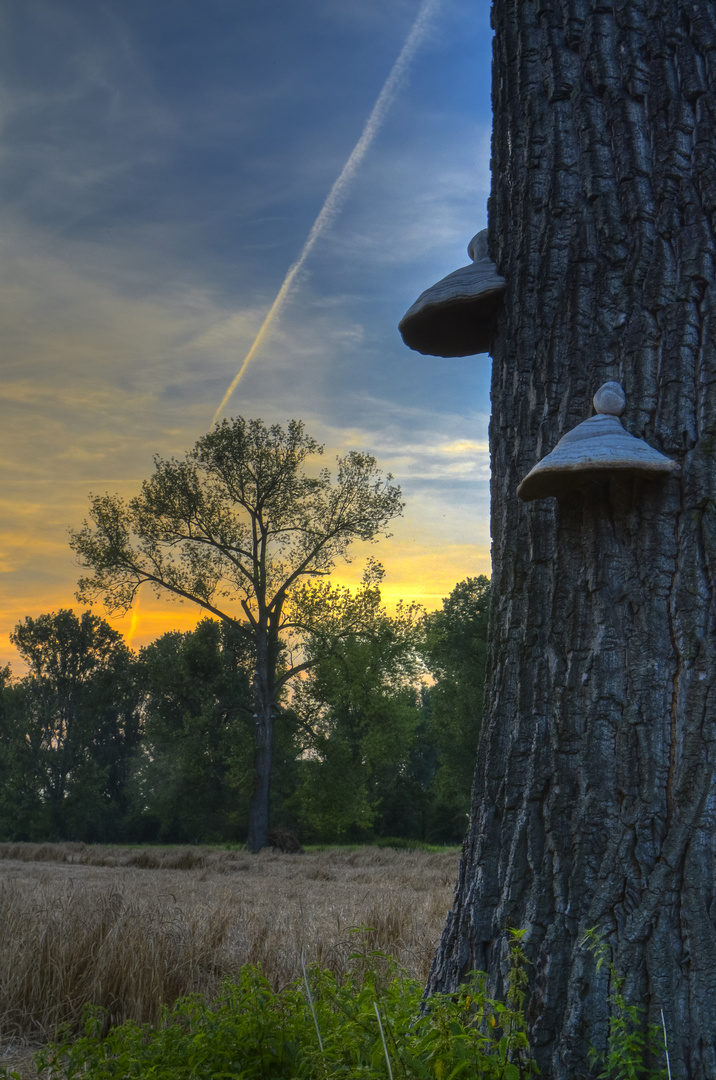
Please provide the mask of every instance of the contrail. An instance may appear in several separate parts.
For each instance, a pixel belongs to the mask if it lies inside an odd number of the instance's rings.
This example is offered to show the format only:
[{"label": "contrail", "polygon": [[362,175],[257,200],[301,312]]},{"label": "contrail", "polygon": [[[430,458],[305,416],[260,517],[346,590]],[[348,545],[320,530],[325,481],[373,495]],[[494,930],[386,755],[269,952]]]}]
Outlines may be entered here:
[{"label": "contrail", "polygon": [[423,0],[414,23],[403,47],[389,74],[372,110],[361,135],[338,178],[334,183],[313,225],[297,261],[289,269],[278,293],[236,375],[232,381],[214,415],[212,425],[217,422],[245,372],[269,331],[272,323],[283,306],[296,279],[320,235],[334,220],[345,202],[350,184],[365,155],[383,123],[409,65],[427,33],[431,20],[442,0]]}]

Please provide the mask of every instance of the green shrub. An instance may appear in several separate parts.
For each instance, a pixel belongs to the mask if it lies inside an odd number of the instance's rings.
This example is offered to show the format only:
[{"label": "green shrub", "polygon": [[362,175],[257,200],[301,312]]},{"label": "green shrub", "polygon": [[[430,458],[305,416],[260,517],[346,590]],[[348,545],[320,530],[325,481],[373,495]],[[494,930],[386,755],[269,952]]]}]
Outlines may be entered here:
[{"label": "green shrub", "polygon": [[[225,980],[220,996],[212,1004],[201,994],[189,996],[164,1009],[158,1025],[128,1022],[112,1027],[105,1009],[87,1005],[83,1017],[84,1034],[77,1038],[69,1024],[62,1037],[36,1056],[37,1069],[48,1078],[95,1080],[321,1080],[360,1077],[394,1080],[525,1080],[539,1072],[530,1054],[524,1008],[528,982],[526,957],[521,944],[525,931],[511,931],[509,981],[504,1003],[486,996],[486,975],[475,971],[455,994],[434,995],[424,1001],[422,983],[405,975],[391,958],[378,951],[354,951],[350,973],[341,977],[328,969],[313,968],[299,980],[277,991],[255,966],[245,965],[236,980]],[[658,1025],[644,1023],[642,1008],[629,1004],[623,996],[624,980],[614,968],[606,945],[593,929],[584,938],[599,967],[608,966],[610,1018],[605,1053],[590,1052],[591,1063],[599,1068],[599,1080],[666,1080],[670,1075],[665,1040]],[[20,1080],[20,1075],[0,1066],[0,1078]],[[369,928],[361,928],[362,940],[367,941]],[[657,1064],[665,1056],[666,1070]]]},{"label": "green shrub", "polygon": [[522,1080],[537,1071],[529,1055],[522,1005],[524,957],[516,935],[513,942],[513,975],[506,1003],[498,1003],[485,996],[484,976],[478,973],[454,995],[431,996],[428,1009],[421,1012],[422,985],[398,972],[394,964],[381,954],[356,954],[357,972],[341,981],[328,970],[313,969],[304,980],[276,992],[255,967],[244,967],[237,982],[225,982],[221,996],[211,1005],[200,994],[183,999],[165,1011],[158,1027],[129,1023],[107,1030],[104,1010],[87,1008],[82,1037],[53,1044],[37,1057],[38,1068],[70,1080],[79,1076],[92,1080],[264,1080],[347,1077],[435,1078],[439,1080],[480,1077],[489,1080]]},{"label": "green shrub", "polygon": [[[597,971],[606,965],[610,976],[610,989],[608,997],[610,1011],[606,1054],[600,1054],[593,1046],[590,1051],[590,1064],[603,1066],[597,1076],[597,1080],[670,1080],[670,1070],[664,1030],[654,1023],[644,1024],[644,1007],[628,1003],[623,993],[625,980],[612,963],[608,946],[595,927],[586,932],[584,943],[595,958]],[[663,1056],[666,1061],[666,1067],[659,1066],[658,1061]]]}]

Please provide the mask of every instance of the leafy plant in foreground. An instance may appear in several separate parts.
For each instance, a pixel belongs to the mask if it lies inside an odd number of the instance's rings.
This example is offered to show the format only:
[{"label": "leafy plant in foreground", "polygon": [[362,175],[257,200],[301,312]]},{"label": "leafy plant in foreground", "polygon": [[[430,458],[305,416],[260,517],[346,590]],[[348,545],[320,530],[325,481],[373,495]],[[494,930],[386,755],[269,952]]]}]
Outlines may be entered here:
[{"label": "leafy plant in foreground", "polygon": [[81,1076],[99,1080],[210,1080],[233,1077],[243,1080],[276,1080],[280,1078],[381,1077],[451,1080],[460,1076],[500,1080],[525,1080],[537,1070],[529,1057],[522,1006],[523,990],[521,949],[516,938],[512,949],[513,973],[506,1003],[497,1003],[485,995],[485,977],[478,973],[454,995],[434,995],[421,1015],[422,985],[397,971],[395,963],[380,953],[356,954],[356,972],[340,980],[328,970],[312,969],[304,980],[276,992],[255,967],[244,966],[237,981],[225,983],[219,999],[210,1005],[199,995],[184,998],[166,1010],[158,1026],[126,1023],[107,1032],[104,1010],[87,1008],[83,1036],[72,1041],[70,1036],[47,1048],[36,1060],[40,1071],[69,1080]]},{"label": "leafy plant in foreground", "polygon": [[[528,981],[526,956],[522,946],[524,931],[511,931],[509,984],[504,1002],[487,997],[485,973],[473,972],[455,994],[436,994],[424,1000],[422,983],[406,976],[388,955],[365,948],[352,953],[353,970],[342,978],[327,969],[303,969],[303,978],[277,991],[255,966],[245,965],[236,981],[227,980],[213,1004],[200,994],[185,997],[164,1010],[158,1025],[127,1023],[111,1028],[106,1010],[88,1005],[84,1013],[84,1034],[75,1039],[69,1025],[60,1039],[36,1057],[37,1069],[48,1078],[105,1080],[327,1080],[343,1076],[395,1080],[527,1080],[539,1072],[530,1054],[524,1010]],[[606,1052],[590,1052],[596,1080],[665,1080],[669,1071],[651,1064],[666,1048],[659,1024],[644,1025],[640,1006],[628,1004],[623,991],[624,981],[611,962],[608,946],[591,930],[585,940],[600,970],[606,963],[610,974],[610,1019]],[[21,1080],[20,1075],[0,1067],[0,1078]],[[370,927],[355,932],[368,942]]]},{"label": "leafy plant in foreground", "polygon": [[590,1051],[590,1063],[603,1065],[602,1071],[598,1073],[598,1080],[665,1080],[670,1079],[670,1069],[653,1067],[648,1062],[666,1051],[665,1039],[660,1026],[655,1023],[649,1023],[644,1030],[642,1015],[645,1007],[628,1003],[623,993],[624,977],[619,974],[611,960],[608,946],[594,927],[585,933],[585,943],[596,960],[597,972],[606,964],[609,970],[611,987],[608,999],[610,1006],[607,1052],[602,1056],[594,1047]]}]

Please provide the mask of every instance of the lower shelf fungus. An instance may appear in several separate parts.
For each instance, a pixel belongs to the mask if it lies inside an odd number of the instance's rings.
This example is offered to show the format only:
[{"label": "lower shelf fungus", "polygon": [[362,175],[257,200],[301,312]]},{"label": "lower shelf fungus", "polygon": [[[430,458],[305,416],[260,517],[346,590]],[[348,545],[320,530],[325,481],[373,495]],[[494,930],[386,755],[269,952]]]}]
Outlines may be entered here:
[{"label": "lower shelf fungus", "polygon": [[620,383],[607,381],[596,393],[593,400],[596,414],[578,425],[562,437],[552,452],[539,461],[522,481],[517,490],[520,499],[527,501],[549,497],[559,497],[586,486],[589,482],[608,479],[616,473],[627,473],[647,479],[656,479],[681,472],[679,465],[624,429],[620,417],[627,401]]}]

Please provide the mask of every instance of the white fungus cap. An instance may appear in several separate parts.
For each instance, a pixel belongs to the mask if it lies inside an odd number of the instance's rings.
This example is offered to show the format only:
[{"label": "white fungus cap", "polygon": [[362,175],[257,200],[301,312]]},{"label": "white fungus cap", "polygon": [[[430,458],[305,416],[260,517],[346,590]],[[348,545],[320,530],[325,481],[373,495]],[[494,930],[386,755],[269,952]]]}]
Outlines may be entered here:
[{"label": "white fungus cap", "polygon": [[522,481],[517,490],[518,495],[524,502],[547,497],[559,497],[586,486],[591,482],[602,481],[618,474],[630,474],[648,479],[655,479],[680,472],[680,465],[659,452],[643,440],[635,437],[625,430],[619,417],[625,409],[626,399],[621,385],[616,382],[607,382],[600,387],[593,399],[597,413],[566,433],[551,452],[538,462]]}]

